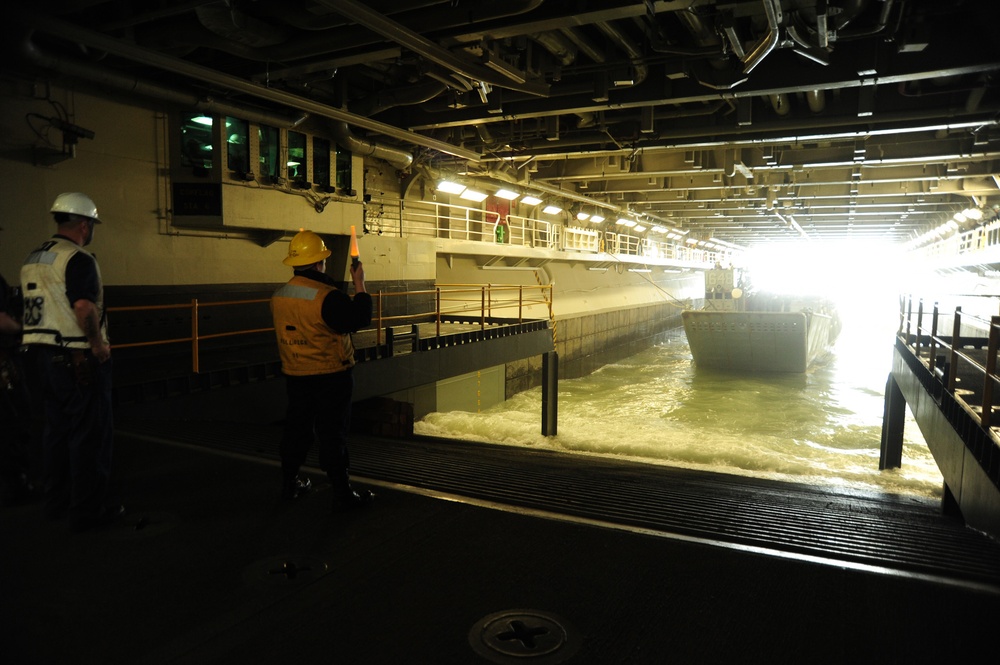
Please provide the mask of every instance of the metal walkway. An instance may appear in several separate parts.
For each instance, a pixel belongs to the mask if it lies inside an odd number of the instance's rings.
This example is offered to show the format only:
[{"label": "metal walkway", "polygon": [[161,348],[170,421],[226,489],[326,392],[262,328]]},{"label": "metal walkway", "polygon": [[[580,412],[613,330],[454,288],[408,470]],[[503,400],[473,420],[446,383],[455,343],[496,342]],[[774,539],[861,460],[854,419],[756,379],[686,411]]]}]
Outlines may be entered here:
[{"label": "metal walkway", "polygon": [[[355,436],[351,443],[352,473],[358,478],[506,510],[755,552],[895,575],[916,577],[1000,593],[1000,544],[940,514],[936,502],[911,497],[829,491],[808,486],[687,470],[598,457],[457,441],[420,438],[408,440]],[[150,440],[192,445],[225,453],[276,460],[279,427],[215,422],[126,422],[119,424],[120,433]],[[315,456],[308,463],[317,467]]]}]

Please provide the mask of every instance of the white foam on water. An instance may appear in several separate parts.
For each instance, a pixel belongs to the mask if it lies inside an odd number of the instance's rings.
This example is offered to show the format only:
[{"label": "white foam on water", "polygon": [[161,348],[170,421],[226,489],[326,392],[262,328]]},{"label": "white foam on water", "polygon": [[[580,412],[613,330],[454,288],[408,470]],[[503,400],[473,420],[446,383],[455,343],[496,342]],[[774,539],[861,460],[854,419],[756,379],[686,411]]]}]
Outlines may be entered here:
[{"label": "white foam on water", "polygon": [[891,318],[874,327],[868,311],[865,328],[845,329],[831,358],[802,375],[737,375],[697,370],[682,332],[660,345],[618,363],[608,364],[585,378],[559,381],[557,436],[541,436],[541,390],[536,388],[519,394],[504,403],[478,413],[458,412],[432,412],[414,425],[417,434],[588,454],[613,456],[657,464],[857,490],[940,498],[944,481],[911,415],[907,411],[902,469],[878,471],[885,384],[891,364],[894,323]]}]

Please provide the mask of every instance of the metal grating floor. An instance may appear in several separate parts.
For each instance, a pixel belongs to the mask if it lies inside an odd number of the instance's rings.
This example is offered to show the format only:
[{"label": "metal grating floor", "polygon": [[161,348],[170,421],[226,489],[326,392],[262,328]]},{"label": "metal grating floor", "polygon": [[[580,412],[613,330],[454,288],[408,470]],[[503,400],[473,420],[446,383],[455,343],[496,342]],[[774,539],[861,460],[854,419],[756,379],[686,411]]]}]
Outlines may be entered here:
[{"label": "metal grating floor", "polygon": [[[406,440],[355,435],[351,444],[353,476],[546,515],[758,552],[974,586],[1000,594],[1000,544],[940,514],[935,502],[910,497],[834,492],[807,486],[686,470],[604,458],[448,440],[418,438]],[[212,422],[147,422],[119,423],[118,434],[195,446],[276,461],[280,427]],[[318,467],[314,450],[308,464]]]}]

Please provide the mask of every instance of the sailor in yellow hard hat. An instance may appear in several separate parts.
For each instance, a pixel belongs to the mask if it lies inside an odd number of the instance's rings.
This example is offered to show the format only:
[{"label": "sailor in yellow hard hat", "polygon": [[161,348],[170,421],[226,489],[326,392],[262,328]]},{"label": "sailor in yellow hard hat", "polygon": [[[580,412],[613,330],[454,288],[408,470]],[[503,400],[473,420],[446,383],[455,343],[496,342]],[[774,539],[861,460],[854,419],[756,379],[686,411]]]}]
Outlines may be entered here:
[{"label": "sailor in yellow hard hat", "polygon": [[326,260],[332,253],[318,234],[304,229],[293,237],[283,263],[295,269],[292,278],[272,295],[271,307],[288,400],[285,429],[280,447],[283,478],[282,497],[293,501],[311,489],[311,480],[298,476],[313,440],[318,439],[320,464],[334,488],[334,508],[355,508],[369,504],[374,497],[370,491],[352,488],[349,479],[349,457],[347,445],[353,387],[354,346],[350,334],[370,324],[372,312],[372,299],[366,291],[363,266],[359,261],[349,267],[355,292],[353,298],[335,286],[335,282],[326,273]]}]

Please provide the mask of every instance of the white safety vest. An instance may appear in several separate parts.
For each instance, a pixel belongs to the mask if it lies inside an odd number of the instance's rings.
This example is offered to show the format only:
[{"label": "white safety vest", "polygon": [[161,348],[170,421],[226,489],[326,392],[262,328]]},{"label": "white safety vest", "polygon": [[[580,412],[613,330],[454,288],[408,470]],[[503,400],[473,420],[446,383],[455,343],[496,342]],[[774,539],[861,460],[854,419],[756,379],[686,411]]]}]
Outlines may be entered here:
[{"label": "white safety vest", "polygon": [[[38,344],[85,349],[91,347],[80,325],[67,296],[66,268],[71,258],[78,252],[83,252],[82,248],[68,239],[54,237],[44,243],[29,255],[21,269],[21,282],[24,302],[23,345]],[[103,297],[103,282],[95,260],[98,278],[98,299],[95,303],[100,319],[102,339],[108,344],[108,339]]]}]

